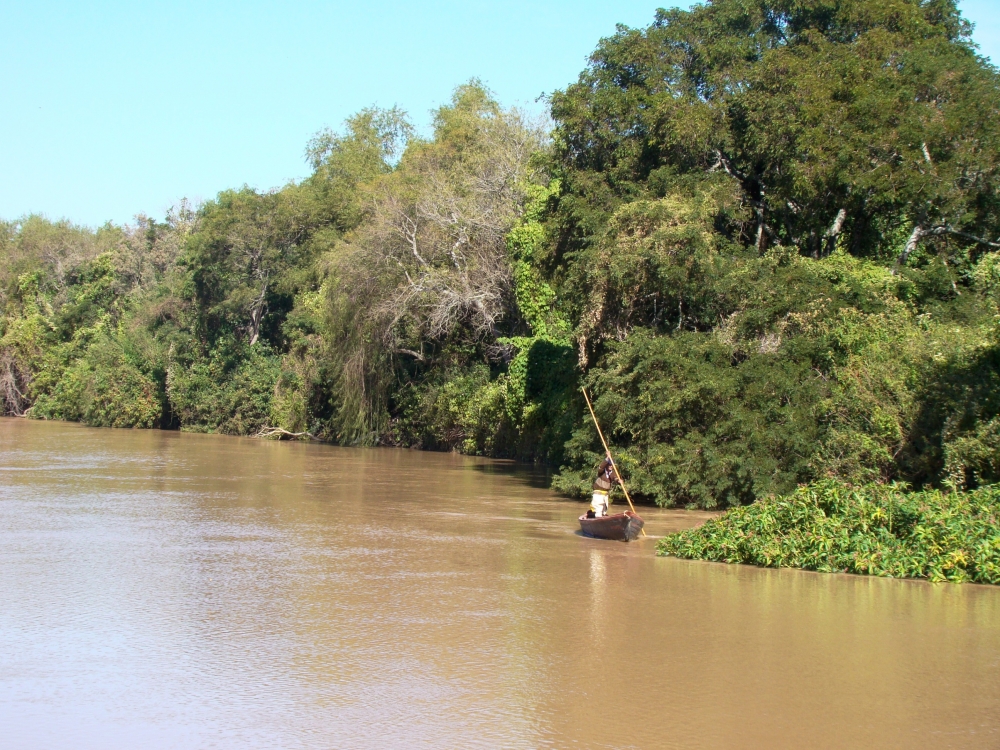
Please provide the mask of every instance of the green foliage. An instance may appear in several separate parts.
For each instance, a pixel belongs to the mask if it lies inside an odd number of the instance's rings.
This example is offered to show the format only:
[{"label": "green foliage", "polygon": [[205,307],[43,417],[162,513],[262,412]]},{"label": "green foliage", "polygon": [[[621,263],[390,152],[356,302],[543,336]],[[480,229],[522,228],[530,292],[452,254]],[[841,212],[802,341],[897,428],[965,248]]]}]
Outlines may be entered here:
[{"label": "green foliage", "polygon": [[187,240],[178,264],[189,274],[187,290],[200,312],[198,333],[209,341],[220,335],[235,334],[252,345],[262,336],[273,343],[280,329],[280,320],[274,317],[275,311],[286,312],[291,303],[290,294],[296,292],[297,268],[309,264],[311,247],[304,241],[308,234],[308,209],[295,189],[261,194],[245,188],[240,191],[227,191],[219,194],[216,200],[206,203],[199,212],[199,228]]},{"label": "green foliage", "polygon": [[[151,427],[159,425],[162,411],[161,389],[143,368],[143,361],[124,349],[116,326],[129,306],[126,290],[111,251],[107,251],[63,270],[64,288],[49,286],[47,295],[43,269],[20,275],[15,288],[9,287],[0,351],[7,411],[16,414],[27,413],[36,418],[57,418],[79,420],[96,426]],[[34,220],[32,233],[42,234]]]},{"label": "green foliage", "polygon": [[2,400],[4,414],[23,415],[30,406],[36,391],[35,376],[42,368],[45,361],[45,346],[50,330],[49,317],[45,299],[40,293],[40,272],[21,274],[9,289],[3,316],[0,320],[0,396]]},{"label": "green foliage", "polygon": [[566,317],[557,310],[556,305],[558,297],[551,285],[545,281],[538,267],[539,258],[543,255],[547,239],[543,223],[549,204],[560,191],[559,180],[552,180],[548,186],[530,184],[525,187],[526,197],[523,218],[506,235],[506,245],[512,264],[515,299],[518,313],[530,330],[533,337],[569,342],[572,327]]},{"label": "green foliage", "polygon": [[905,467],[907,476],[918,482],[938,484],[960,488],[969,488],[1000,481],[1000,459],[996,432],[1000,406],[1000,348],[995,330],[989,331],[978,344],[948,351],[946,347],[958,338],[954,329],[950,336],[937,341],[925,379],[919,383],[920,402],[914,421],[913,435],[900,455],[900,461]]},{"label": "green foliage", "polygon": [[[622,465],[629,469],[630,483],[636,494],[654,498],[664,504],[683,504],[709,508],[747,503],[767,493],[788,491],[810,473],[809,458],[819,440],[821,427],[815,417],[816,404],[827,394],[823,380],[814,376],[808,362],[758,351],[734,362],[734,350],[709,334],[693,333],[662,338],[638,331],[616,348],[604,367],[593,370],[589,379],[594,392],[600,393],[594,408],[618,451]],[[563,475],[557,485],[569,489],[571,479],[582,488],[591,477],[590,467],[600,456],[594,448],[594,430],[588,425],[579,429],[568,447],[569,456],[577,457],[585,471]]]},{"label": "green foliage", "polygon": [[0,269],[0,295],[4,295],[17,285],[17,279],[25,273],[35,276],[40,292],[51,293],[65,288],[67,281],[66,275],[68,271],[96,256],[101,251],[96,233],[65,221],[51,222],[40,216],[32,215],[15,222],[0,222],[0,256],[5,261]]},{"label": "green foliage", "polygon": [[[979,307],[977,326],[937,320],[906,302],[907,285],[880,266],[839,253],[818,261],[773,251],[763,256],[731,254],[700,286],[720,323],[707,330],[676,330],[664,335],[653,329],[634,329],[623,341],[611,342],[586,379],[605,431],[629,469],[635,491],[659,503],[711,508],[751,502],[757,497],[790,491],[795,485],[830,476],[858,483],[904,480],[918,484],[954,483],[963,488],[995,480],[989,422],[999,412],[995,336],[987,308]],[[584,494],[601,449],[591,425],[582,424],[567,445],[567,463],[555,486],[572,494]],[[688,312],[695,320],[705,314],[693,303]]]},{"label": "green foliage", "polygon": [[509,382],[506,378],[493,379],[488,366],[484,362],[464,368],[445,372],[437,379],[423,383],[415,388],[403,411],[402,421],[396,426],[398,438],[403,442],[428,448],[453,449],[472,454],[503,455],[509,444],[511,427],[509,415],[505,407],[510,396]]},{"label": "green foliage", "polygon": [[271,425],[294,433],[308,432],[328,439],[332,437],[325,432],[329,418],[328,403],[322,359],[322,344],[323,294],[319,290],[300,293],[283,326],[284,337],[289,342],[288,350],[281,359],[281,372],[276,383],[271,408]]},{"label": "green foliage", "polygon": [[754,218],[737,229],[742,242],[758,247],[779,242],[814,256],[830,253],[840,237],[853,254],[892,258],[904,248],[892,244],[915,226],[960,238],[960,232],[993,239],[1000,228],[997,188],[1000,136],[996,70],[975,55],[968,26],[951,0],[929,3],[916,0],[796,2],[789,0],[717,0],[688,10],[661,10],[646,30],[625,29],[602,41],[578,82],[552,97],[566,184],[573,196],[561,231],[566,249],[578,247],[581,239],[599,235],[605,217],[620,203],[650,192],[665,173],[699,178],[707,172],[726,173],[737,183]]},{"label": "green foliage", "polygon": [[794,567],[825,572],[845,572],[904,578],[925,578],[935,581],[1000,583],[1000,489],[991,487],[964,493],[938,491],[908,492],[901,486],[873,485],[855,487],[829,480],[800,488],[790,495],[760,500],[751,506],[734,509],[696,529],[684,531],[662,539],[657,546],[658,554],[731,563],[743,563],[769,567]]},{"label": "green foliage", "polygon": [[40,395],[32,409],[31,415],[36,418],[81,421],[92,426],[150,428],[159,426],[163,408],[158,384],[139,370],[130,360],[119,344],[111,338],[103,338],[87,349],[86,355],[73,361],[64,371],[50,392]]},{"label": "green foliage", "polygon": [[210,353],[208,357],[187,365],[179,363],[171,365],[167,373],[166,391],[171,407],[184,429],[201,432],[217,432],[240,435],[254,434],[270,424],[273,398],[276,384],[281,376],[281,360],[261,345],[250,347],[247,352],[231,342],[224,342],[220,347]]},{"label": "green foliage", "polygon": [[563,447],[576,419],[575,409],[570,409],[577,381],[577,373],[572,348],[543,338],[519,338],[505,340],[516,352],[504,371],[496,373],[483,361],[445,370],[412,385],[399,396],[399,417],[392,425],[391,441],[395,443],[433,449],[457,450],[469,454],[557,462],[561,460]]}]

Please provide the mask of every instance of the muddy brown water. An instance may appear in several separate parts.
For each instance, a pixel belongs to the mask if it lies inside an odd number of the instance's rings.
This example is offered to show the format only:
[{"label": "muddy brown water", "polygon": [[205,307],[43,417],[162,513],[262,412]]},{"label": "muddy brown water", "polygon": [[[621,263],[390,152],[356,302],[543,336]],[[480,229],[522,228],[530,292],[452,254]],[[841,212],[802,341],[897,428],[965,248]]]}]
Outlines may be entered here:
[{"label": "muddy brown water", "polygon": [[[547,492],[533,476],[487,460],[396,450],[363,450],[151,431],[100,430],[3,418],[0,424],[0,732],[6,748],[1000,748],[1000,589],[771,570],[654,558],[654,538],[628,544],[581,538],[576,519],[584,506]],[[701,522],[701,514],[641,509],[652,537]]]}]

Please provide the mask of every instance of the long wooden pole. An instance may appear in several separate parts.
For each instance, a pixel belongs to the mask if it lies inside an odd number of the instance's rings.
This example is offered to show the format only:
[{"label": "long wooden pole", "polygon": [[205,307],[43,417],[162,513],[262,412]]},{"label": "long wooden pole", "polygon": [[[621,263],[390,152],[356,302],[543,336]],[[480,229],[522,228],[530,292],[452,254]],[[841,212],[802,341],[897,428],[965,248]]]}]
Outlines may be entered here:
[{"label": "long wooden pole", "polygon": [[[602,432],[588,395],[585,389],[581,388],[597,431],[606,452],[607,456],[611,457],[610,450]],[[636,513],[635,508],[622,478],[612,457],[612,467],[618,481],[622,488],[626,498],[633,513]],[[641,532],[643,536],[647,536],[643,528]]]}]

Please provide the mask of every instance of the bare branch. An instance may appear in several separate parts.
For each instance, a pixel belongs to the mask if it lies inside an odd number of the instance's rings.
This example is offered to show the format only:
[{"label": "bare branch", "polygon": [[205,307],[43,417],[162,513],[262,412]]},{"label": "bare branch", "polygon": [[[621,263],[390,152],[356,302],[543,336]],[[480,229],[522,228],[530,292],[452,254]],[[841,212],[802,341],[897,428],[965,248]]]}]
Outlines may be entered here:
[{"label": "bare branch", "polygon": [[253,436],[257,438],[268,439],[308,439],[322,442],[321,438],[307,431],[297,432],[290,432],[282,428],[270,427],[263,427]]},{"label": "bare branch", "polygon": [[400,354],[405,354],[412,357],[418,361],[425,362],[426,360],[425,356],[421,353],[410,349],[402,348],[397,348],[395,351]]},{"label": "bare branch", "polygon": [[895,274],[897,269],[906,263],[910,255],[922,239],[929,236],[940,236],[946,234],[961,237],[986,246],[1000,249],[1000,242],[995,242],[982,237],[958,230],[946,225],[941,225],[925,229],[918,225],[913,230],[904,249],[897,260],[892,273]]},{"label": "bare branch", "polygon": [[1000,242],[996,242],[974,235],[954,229],[950,227],[937,227],[926,234],[949,234],[971,240],[977,243],[991,247],[1000,249]]},{"label": "bare branch", "polygon": [[716,164],[711,167],[709,171],[715,171],[720,167],[729,175],[740,181],[742,183],[746,183],[749,179],[747,175],[732,165],[731,160],[720,150],[716,148],[715,152],[717,159]]}]

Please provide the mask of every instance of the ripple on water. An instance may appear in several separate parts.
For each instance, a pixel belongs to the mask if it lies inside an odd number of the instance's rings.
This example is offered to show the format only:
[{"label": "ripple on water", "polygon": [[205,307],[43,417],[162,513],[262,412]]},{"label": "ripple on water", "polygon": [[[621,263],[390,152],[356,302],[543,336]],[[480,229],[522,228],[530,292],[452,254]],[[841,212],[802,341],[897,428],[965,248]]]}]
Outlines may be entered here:
[{"label": "ripple on water", "polygon": [[[87,429],[72,425],[0,419],[0,718],[6,748],[704,747],[1000,747],[1000,598],[998,590],[745,568],[653,558],[651,539],[627,545],[578,537],[580,504],[559,499],[500,466],[484,472],[482,459],[388,450],[359,450],[170,433]],[[652,537],[706,517],[642,508]]]}]

